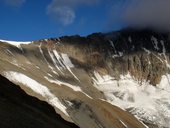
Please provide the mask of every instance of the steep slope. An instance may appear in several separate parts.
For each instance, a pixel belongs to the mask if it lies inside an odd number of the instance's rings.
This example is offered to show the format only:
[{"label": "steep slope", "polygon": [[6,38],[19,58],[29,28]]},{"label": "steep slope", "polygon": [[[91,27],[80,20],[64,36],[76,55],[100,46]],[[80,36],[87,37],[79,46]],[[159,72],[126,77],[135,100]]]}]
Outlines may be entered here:
[{"label": "steep slope", "polygon": [[36,98],[27,95],[21,88],[16,85],[15,85],[5,78],[1,76],[0,77],[0,123],[0,127],[5,128],[9,128],[13,127],[18,128],[45,128],[77,128],[79,127],[75,125],[66,121],[59,116],[52,107],[45,102],[41,101]]},{"label": "steep slope", "polygon": [[161,127],[168,128],[170,125],[170,82],[170,66],[169,57],[170,48],[169,43],[170,41],[168,33],[159,33],[148,30],[126,30],[122,31],[105,34],[99,33],[90,35],[86,37],[74,36],[69,37],[67,36],[55,39],[49,39],[31,42],[17,42],[1,41],[0,48],[0,73],[14,83],[19,85],[29,95],[34,96],[51,104],[60,115],[67,121],[73,122],[82,128],[114,128],[112,127],[121,128],[125,127],[138,128],[148,127],[152,128]]}]

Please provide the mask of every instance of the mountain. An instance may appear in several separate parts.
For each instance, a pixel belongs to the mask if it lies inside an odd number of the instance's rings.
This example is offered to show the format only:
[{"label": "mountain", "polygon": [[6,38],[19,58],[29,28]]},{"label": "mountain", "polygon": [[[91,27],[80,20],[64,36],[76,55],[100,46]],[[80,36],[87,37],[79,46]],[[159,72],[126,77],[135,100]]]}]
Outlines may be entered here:
[{"label": "mountain", "polygon": [[[50,115],[55,113],[50,106],[54,108],[58,118],[46,116],[53,119],[48,122],[50,128],[54,128],[51,125],[53,120],[60,121],[58,114],[64,119],[63,125],[69,122],[72,127],[89,128],[170,128],[170,53],[170,33],[157,32],[149,30],[141,30],[125,29],[125,30],[103,34],[104,33],[96,33],[85,37],[81,37],[77,35],[73,36],[67,36],[36,41],[28,42],[19,42],[0,40],[0,73],[3,79],[7,78],[9,80],[18,88],[26,93],[27,97],[36,98],[37,103],[33,100],[25,101],[25,104],[31,105],[31,108],[35,110],[35,115],[38,107],[33,105],[43,102],[46,107],[42,110],[44,115],[48,110]],[[16,94],[5,90],[5,93],[10,93],[12,97]],[[34,115],[30,114],[30,120],[34,119]],[[30,111],[23,107],[23,111]]]}]

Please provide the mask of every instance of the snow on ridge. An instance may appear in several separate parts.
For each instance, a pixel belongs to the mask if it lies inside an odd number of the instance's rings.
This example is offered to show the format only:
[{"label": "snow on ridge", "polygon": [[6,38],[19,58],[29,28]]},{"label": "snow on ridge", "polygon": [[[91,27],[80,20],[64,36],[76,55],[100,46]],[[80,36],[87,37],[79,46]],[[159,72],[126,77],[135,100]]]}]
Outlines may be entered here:
[{"label": "snow on ridge", "polygon": [[48,88],[46,86],[39,83],[33,79],[21,73],[10,71],[6,71],[8,72],[3,72],[4,76],[11,81],[15,83],[20,83],[34,91],[36,93],[40,95],[46,99],[48,103],[57,108],[61,111],[67,116],[69,116],[69,115],[66,110],[67,109],[54,94],[52,94]]},{"label": "snow on ridge", "polygon": [[4,40],[0,40],[0,42],[4,42],[10,44],[19,48],[22,47],[19,45],[24,44],[29,44],[33,42],[31,41],[22,41],[24,42],[18,41],[12,41]]}]

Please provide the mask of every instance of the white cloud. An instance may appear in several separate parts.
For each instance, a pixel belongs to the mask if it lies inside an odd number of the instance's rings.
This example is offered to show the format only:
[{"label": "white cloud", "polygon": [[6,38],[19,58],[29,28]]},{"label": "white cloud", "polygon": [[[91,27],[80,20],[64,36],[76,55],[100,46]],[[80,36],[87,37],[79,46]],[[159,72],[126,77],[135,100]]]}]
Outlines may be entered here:
[{"label": "white cloud", "polygon": [[96,4],[96,3],[101,0],[52,0],[52,2],[48,5],[47,10],[47,14],[51,16],[54,19],[64,25],[68,25],[73,23],[76,17],[76,15],[75,8],[79,6],[85,5],[87,6]]},{"label": "white cloud", "polygon": [[7,5],[12,6],[19,7],[27,1],[25,0],[4,0]]},{"label": "white cloud", "polygon": [[51,7],[49,6],[48,10],[48,14],[54,17],[53,18],[58,21],[64,25],[68,25],[74,22],[75,17],[75,13],[74,10],[68,7],[63,7],[65,6],[61,7],[63,6],[59,7]]}]

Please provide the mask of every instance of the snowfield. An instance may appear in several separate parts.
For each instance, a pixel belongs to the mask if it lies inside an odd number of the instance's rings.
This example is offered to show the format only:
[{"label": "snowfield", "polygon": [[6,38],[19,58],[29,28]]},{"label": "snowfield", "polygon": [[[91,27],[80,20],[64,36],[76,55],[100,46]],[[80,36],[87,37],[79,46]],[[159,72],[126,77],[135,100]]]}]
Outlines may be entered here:
[{"label": "snowfield", "polygon": [[61,111],[67,116],[69,116],[66,110],[66,108],[55,95],[51,93],[49,89],[44,85],[41,84],[27,76],[23,74],[17,72],[9,71],[8,72],[4,72],[4,76],[7,78],[11,81],[17,84],[18,83],[22,84],[27,87],[34,91],[36,93],[42,96],[46,99],[48,103],[59,109]]},{"label": "snowfield", "polygon": [[144,81],[140,82],[136,80],[129,74],[125,75],[124,77],[122,74],[120,80],[116,80],[116,79],[112,77],[107,75],[105,76],[101,76],[98,72],[94,72],[94,76],[93,80],[95,84],[93,85],[101,91],[104,92],[105,97],[108,102],[121,108],[129,111],[139,119],[139,120],[149,122],[153,124],[157,123],[156,124],[163,127],[169,127],[170,125],[170,98],[169,100],[170,94],[170,75],[168,75],[162,76],[162,80],[161,80],[160,84],[155,87],[149,84],[148,82]]}]

